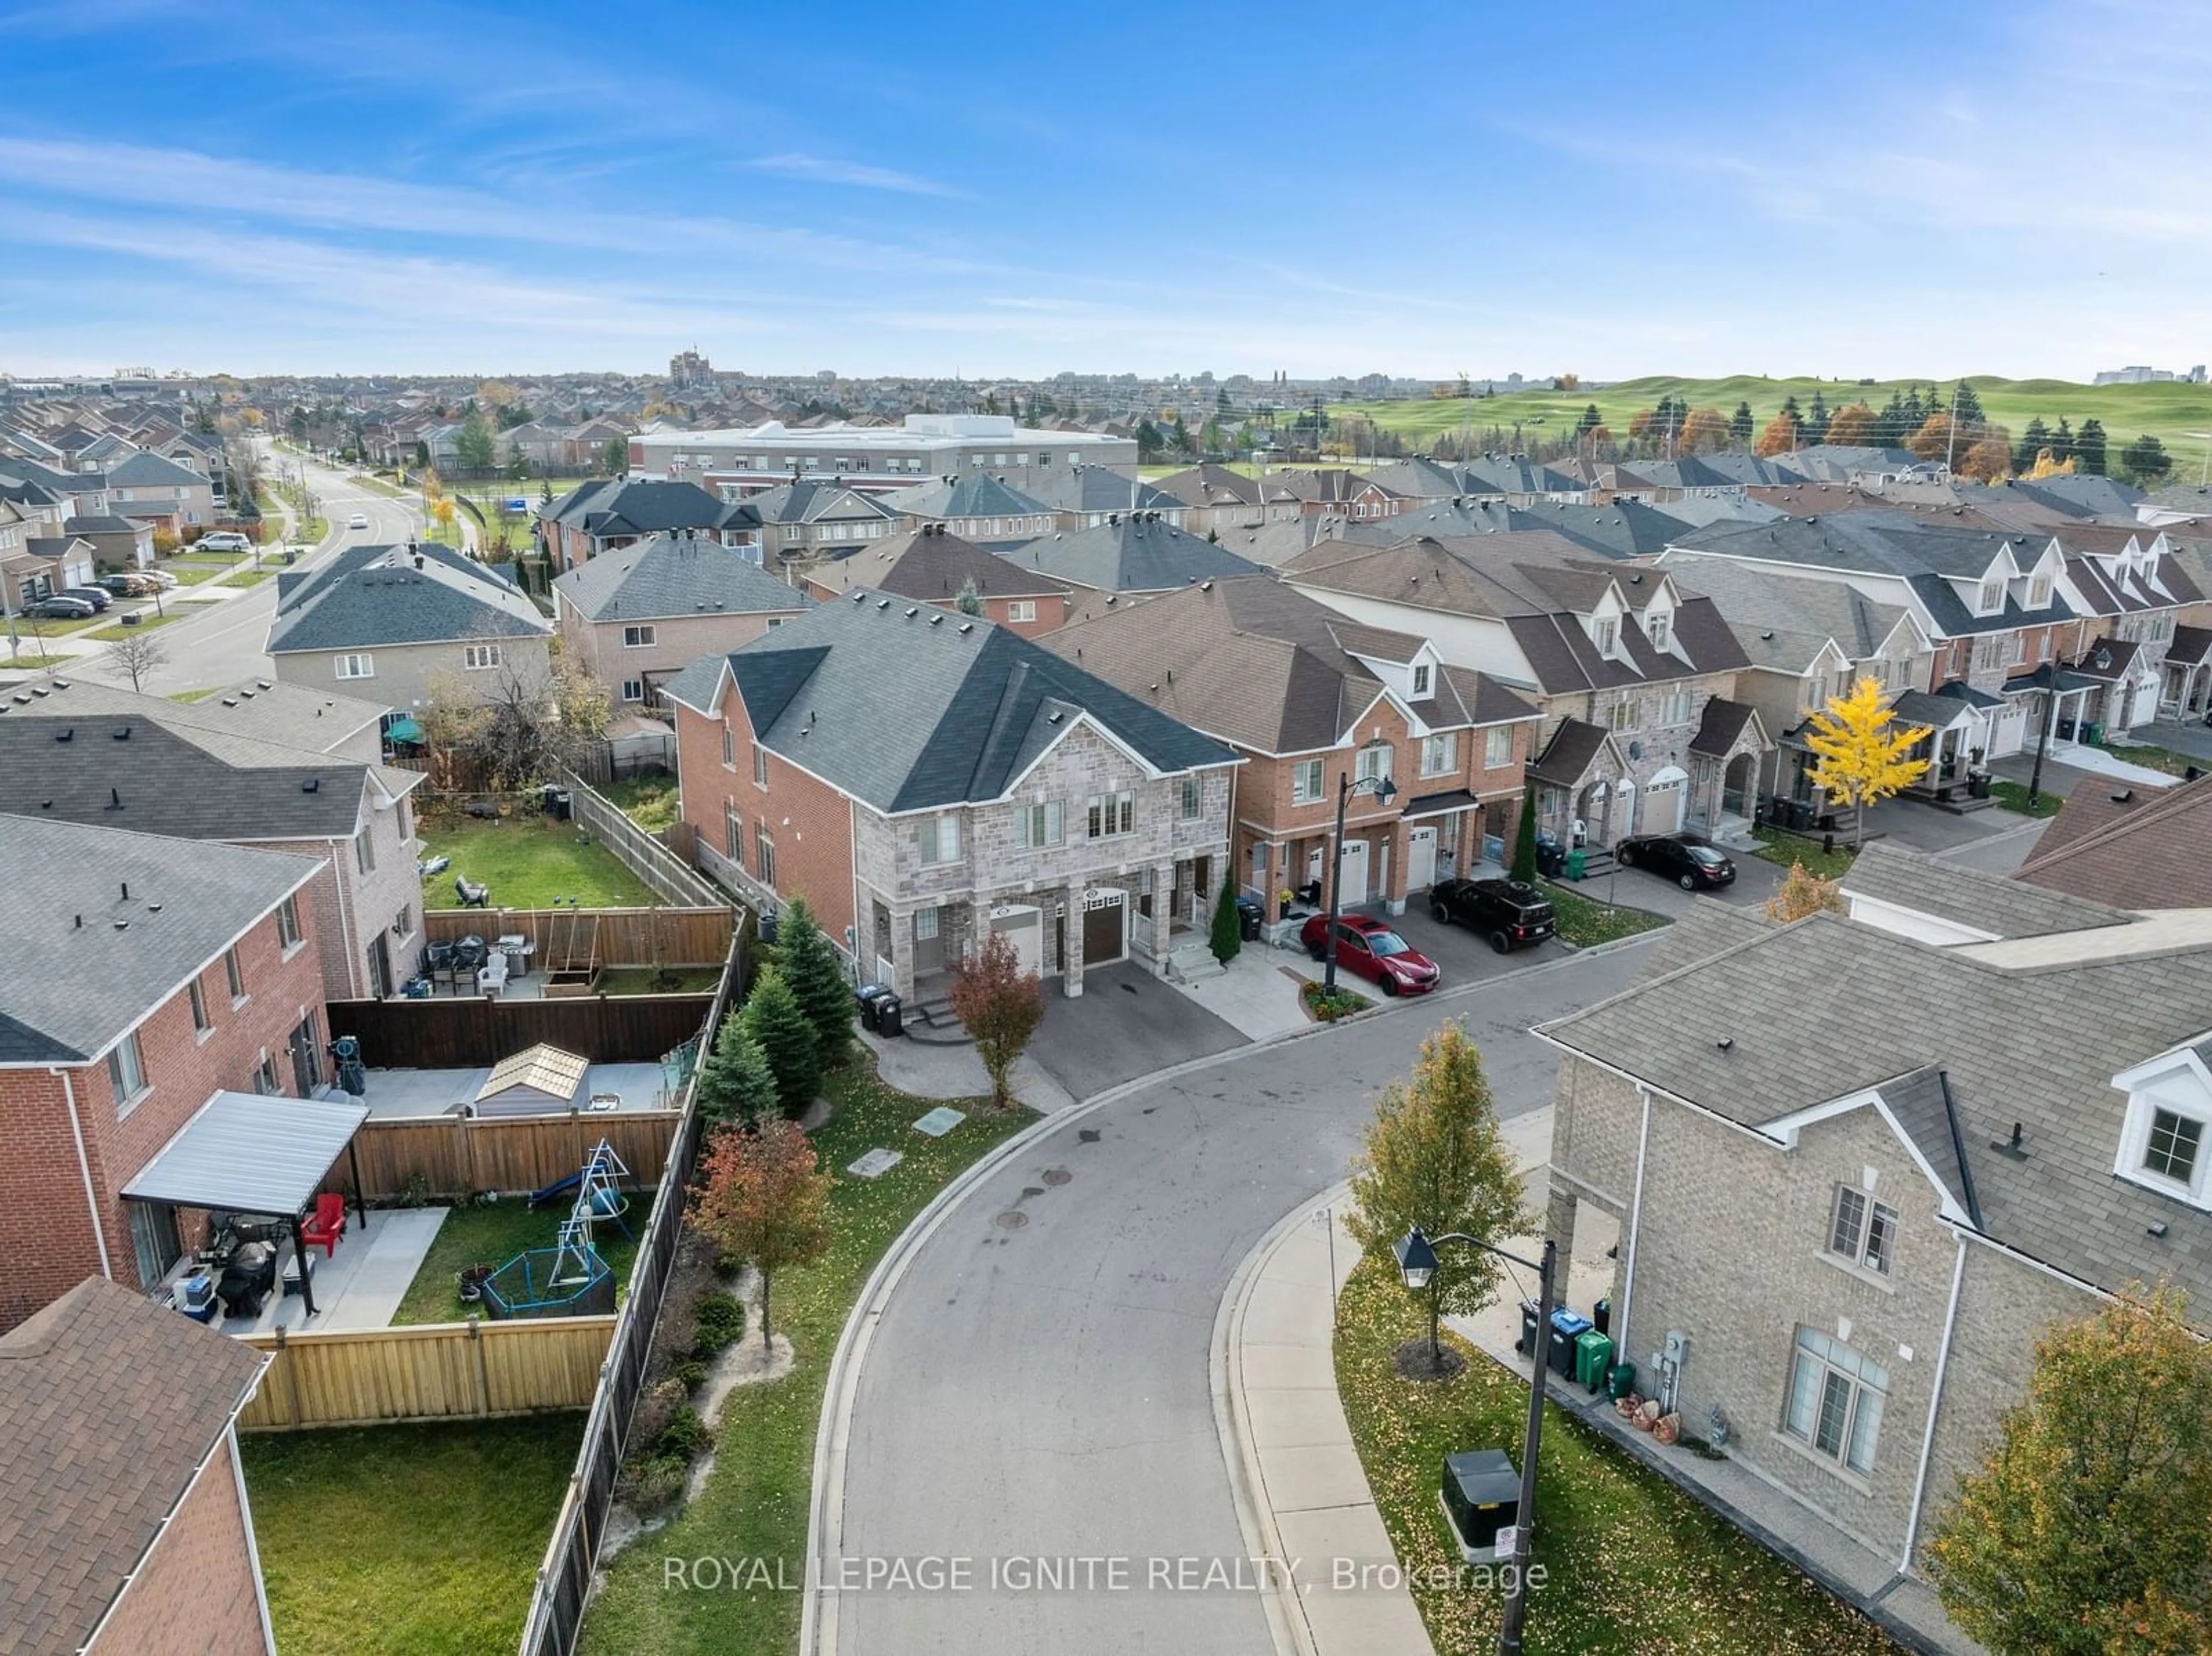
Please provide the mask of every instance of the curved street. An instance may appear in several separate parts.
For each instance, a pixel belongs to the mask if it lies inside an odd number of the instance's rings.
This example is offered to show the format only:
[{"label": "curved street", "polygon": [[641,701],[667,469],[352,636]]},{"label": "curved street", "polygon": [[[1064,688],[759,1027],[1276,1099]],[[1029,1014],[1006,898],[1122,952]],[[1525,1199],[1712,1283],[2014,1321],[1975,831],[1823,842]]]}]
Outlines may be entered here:
[{"label": "curved street", "polygon": [[[1642,971],[1649,949],[1633,945],[1516,974],[1310,1039],[1250,1049],[1133,1091],[1048,1133],[971,1189],[915,1253],[877,1321],[854,1394],[842,1497],[844,1560],[974,1559],[972,1590],[847,1592],[835,1604],[836,1650],[857,1656],[1205,1651],[1211,1656],[1273,1656],[1267,1620],[1254,1592],[1147,1586],[1149,1559],[1237,1560],[1247,1551],[1216,1427],[1208,1369],[1215,1314],[1238,1262],[1285,1213],[1341,1180],[1378,1088],[1409,1071],[1421,1039],[1445,1017],[1463,1017],[1482,1048],[1501,1117],[1512,1118],[1549,1103],[1555,1055],[1524,1033],[1529,1025],[1619,992]],[[1127,1589],[1023,1591],[992,1585],[993,1562],[1042,1556],[1134,1560]]]}]

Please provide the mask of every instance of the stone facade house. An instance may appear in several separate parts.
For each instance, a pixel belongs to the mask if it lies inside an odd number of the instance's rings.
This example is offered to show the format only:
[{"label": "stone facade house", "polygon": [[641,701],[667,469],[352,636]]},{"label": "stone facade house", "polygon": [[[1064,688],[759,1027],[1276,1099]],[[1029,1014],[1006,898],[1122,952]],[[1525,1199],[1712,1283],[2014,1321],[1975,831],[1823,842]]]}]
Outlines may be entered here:
[{"label": "stone facade house", "polygon": [[2035,1340],[2056,1319],[2084,1316],[2130,1284],[2170,1277],[2198,1303],[2211,1281],[2212,1133],[2212,931],[2202,915],[2141,917],[1952,868],[1871,848],[1844,884],[1856,919],[1824,914],[1784,929],[1710,903],[1668,938],[1642,985],[1537,1031],[1561,1053],[1551,1160],[1549,1229],[1565,1246],[1583,1222],[1618,1228],[1612,1328],[1644,1393],[1867,1550],[1869,1571],[1917,1572],[1930,1522],[2025,1387]]},{"label": "stone facade house", "polygon": [[346,547],[307,570],[278,573],[276,605],[266,646],[281,682],[375,699],[404,713],[425,707],[441,683],[482,687],[484,695],[496,695],[506,682],[549,682],[551,625],[523,593],[488,567],[439,544],[410,547],[368,544]]},{"label": "stone facade house", "polygon": [[275,1646],[234,1428],[270,1360],[266,1355],[107,1281],[82,1282],[0,1338],[0,1614],[12,1650],[22,1656],[274,1656]]},{"label": "stone facade house", "polygon": [[744,503],[726,500],[693,482],[617,477],[585,482],[538,512],[535,532],[540,549],[557,571],[574,570],[592,559],[658,533],[702,533],[726,547],[744,552],[755,564],[762,561],[759,513]]},{"label": "stone facade house", "polygon": [[1426,638],[1357,623],[1268,577],[1238,575],[1079,622],[1047,640],[1054,652],[1233,748],[1246,761],[1237,773],[1231,859],[1240,890],[1260,900],[1273,917],[1285,889],[1326,895],[1338,790],[1346,778],[1389,777],[1397,792],[1387,804],[1367,793],[1347,801],[1342,895],[1346,906],[1376,903],[1401,913],[1410,893],[1510,856],[1532,739],[1542,717],[1531,703],[1480,673],[1446,664]]},{"label": "stone facade house", "polygon": [[985,618],[1029,638],[1058,629],[1069,617],[1072,589],[1066,583],[1020,566],[938,525],[930,525],[871,549],[812,567],[805,578],[805,591],[825,602],[861,586],[956,610],[963,594],[972,588]]},{"label": "stone facade house", "polygon": [[1207,463],[1154,480],[1157,487],[1184,505],[1178,526],[1201,537],[1217,530],[1225,537],[1231,530],[1295,520],[1304,515],[1304,504],[1279,474],[1253,477],[1218,464]]},{"label": "stone facade house", "polygon": [[1172,949],[1203,943],[1229,849],[1232,752],[1002,627],[868,588],[856,588],[741,651],[703,658],[664,688],[677,714],[682,816],[694,831],[700,865],[737,891],[772,905],[799,894],[863,974],[925,1004],[941,992],[945,970],[985,928],[1008,932],[1023,962],[1079,995],[1086,967],[1128,957],[1164,971]]},{"label": "stone facade house", "polygon": [[567,658],[583,665],[605,686],[617,711],[653,710],[658,705],[658,684],[704,654],[732,651],[805,612],[812,604],[805,593],[763,569],[742,549],[725,546],[712,530],[657,533],[608,551],[562,574],[553,581],[556,621]]},{"label": "stone facade house", "polygon": [[1540,825],[1563,842],[1580,841],[1602,851],[1632,833],[1711,830],[1748,812],[1770,740],[1758,713],[1735,697],[1737,676],[1749,661],[1711,600],[1681,592],[1663,571],[1595,559],[1586,548],[1545,530],[1465,539],[1413,538],[1383,549],[1325,543],[1285,567],[1283,579],[1352,619],[1428,637],[1448,663],[1480,671],[1528,698],[1544,716],[1528,773],[1536,785]]},{"label": "stone facade house", "polygon": [[[757,515],[766,562],[770,568],[796,565],[803,569],[817,562],[848,555],[901,532],[898,513],[881,497],[847,486],[838,480],[796,479],[743,496],[743,503]],[[739,484],[723,485],[733,493]]]},{"label": "stone facade house", "polygon": [[11,1326],[90,1275],[148,1289],[181,1257],[173,1209],[124,1200],[124,1189],[219,1090],[307,1095],[323,1078],[325,998],[313,907],[304,894],[320,868],[317,858],[34,817],[0,815],[0,885],[9,892],[10,949],[0,951],[0,1113],[9,1125],[10,1154],[0,1174],[0,1327]]}]

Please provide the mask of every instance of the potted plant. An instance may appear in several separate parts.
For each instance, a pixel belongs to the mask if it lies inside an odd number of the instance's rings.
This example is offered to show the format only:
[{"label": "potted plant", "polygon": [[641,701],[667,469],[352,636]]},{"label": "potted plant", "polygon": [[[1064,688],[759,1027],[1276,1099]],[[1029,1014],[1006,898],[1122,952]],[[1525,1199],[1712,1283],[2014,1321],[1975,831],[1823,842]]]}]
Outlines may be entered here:
[{"label": "potted plant", "polygon": [[464,1303],[475,1304],[482,1301],[484,1283],[495,1273],[495,1267],[489,1263],[478,1262],[465,1267],[458,1275],[458,1295]]},{"label": "potted plant", "polygon": [[1288,919],[1296,895],[1291,889],[1285,888],[1278,892],[1278,920]]}]

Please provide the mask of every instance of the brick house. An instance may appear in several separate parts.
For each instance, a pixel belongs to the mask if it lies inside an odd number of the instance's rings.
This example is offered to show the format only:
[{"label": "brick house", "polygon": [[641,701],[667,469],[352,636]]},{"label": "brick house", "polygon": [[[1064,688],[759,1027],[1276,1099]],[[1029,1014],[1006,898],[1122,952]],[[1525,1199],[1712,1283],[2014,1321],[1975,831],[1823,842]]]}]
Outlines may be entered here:
[{"label": "brick house", "polygon": [[83,1280],[0,1338],[0,1622],[18,1656],[237,1656],[276,1651],[247,1495],[239,1461],[235,1423],[270,1360],[264,1354],[110,1283]]},{"label": "brick house", "polygon": [[707,536],[723,546],[748,552],[753,562],[762,561],[759,513],[746,504],[724,499],[693,482],[615,477],[585,482],[538,511],[535,525],[538,545],[556,570],[574,570],[597,557],[657,534],[690,531]]},{"label": "brick house", "polygon": [[1024,962],[1079,995],[1085,966],[1131,956],[1163,970],[1172,948],[1203,940],[1227,854],[1232,752],[1003,628],[868,588],[857,588],[743,650],[701,660],[664,687],[677,715],[682,809],[704,870],[738,890],[772,903],[800,894],[861,972],[927,1004],[945,971],[984,927],[1009,932]]},{"label": "brick house", "polygon": [[805,593],[763,569],[745,550],[725,546],[708,531],[649,535],[568,570],[553,581],[556,619],[564,652],[605,685],[618,712],[654,708],[658,684],[705,653],[728,652],[805,612],[812,604]]},{"label": "brick house", "polygon": [[1748,659],[1710,599],[1682,592],[1662,571],[1594,558],[1588,549],[1548,531],[1534,530],[1466,539],[1411,538],[1383,549],[1324,542],[1284,567],[1285,581],[1355,620],[1431,639],[1444,661],[1484,673],[1528,698],[1544,716],[1528,773],[1536,785],[1540,824],[1563,842],[1577,836],[1602,849],[1632,833],[1710,832],[1749,811],[1759,764],[1771,744],[1759,714],[1735,697],[1737,676]]},{"label": "brick house", "polygon": [[1156,479],[1156,486],[1184,504],[1180,526],[1201,536],[1216,530],[1225,537],[1231,529],[1297,520],[1304,513],[1304,503],[1279,474],[1253,477],[1218,464],[1209,463]]},{"label": "brick house", "polygon": [[993,474],[980,471],[937,479],[889,493],[882,500],[899,514],[901,530],[910,531],[927,525],[974,543],[1020,543],[1048,532],[1058,525],[1058,515],[1053,507],[1019,490]]},{"label": "brick house", "polygon": [[827,602],[860,586],[950,610],[957,609],[961,595],[972,585],[986,618],[1026,637],[1036,637],[1063,626],[1069,614],[1072,588],[1066,583],[1005,559],[940,526],[927,525],[880,546],[810,568],[804,580],[806,591]]},{"label": "brick house", "polygon": [[1612,1326],[1639,1383],[1702,1438],[1725,1432],[1727,1454],[1868,1549],[1870,1570],[1917,1571],[1929,1524],[2024,1388],[2035,1340],[2053,1319],[2085,1315],[2126,1285],[2171,1277],[2199,1306],[2211,1281],[2212,1071],[2212,930],[2201,915],[2136,916],[1873,846],[1844,883],[1855,919],[1820,915],[1786,929],[1708,903],[1668,937],[1641,986],[1536,1032],[1561,1052],[1551,1156],[1549,1230],[1565,1247],[1581,1222],[1617,1230]]},{"label": "brick house", "polygon": [[1106,524],[1078,531],[1055,531],[1020,545],[994,549],[1030,576],[1054,579],[1074,589],[1079,606],[1092,595],[1127,602],[1181,589],[1204,579],[1262,573],[1260,567],[1215,543],[1142,512],[1131,517],[1109,513]]},{"label": "brick house", "polygon": [[1538,709],[1485,675],[1445,664],[1427,639],[1358,624],[1266,576],[1239,576],[1201,585],[1077,624],[1046,640],[1054,652],[1233,748],[1247,761],[1237,772],[1231,859],[1240,888],[1274,911],[1281,891],[1316,886],[1327,879],[1338,786],[1347,775],[1391,777],[1398,792],[1387,804],[1364,794],[1347,805],[1342,889],[1346,905],[1377,902],[1401,913],[1409,893],[1510,854]]},{"label": "brick house", "polygon": [[12,1325],[89,1275],[140,1289],[155,1284],[181,1253],[173,1209],[123,1200],[122,1191],[219,1090],[307,1095],[322,1079],[325,998],[313,908],[302,895],[320,868],[317,858],[37,818],[0,815],[0,888],[9,892],[11,949],[0,952],[0,1109],[10,1128],[10,1156],[0,1180],[0,1325]]}]

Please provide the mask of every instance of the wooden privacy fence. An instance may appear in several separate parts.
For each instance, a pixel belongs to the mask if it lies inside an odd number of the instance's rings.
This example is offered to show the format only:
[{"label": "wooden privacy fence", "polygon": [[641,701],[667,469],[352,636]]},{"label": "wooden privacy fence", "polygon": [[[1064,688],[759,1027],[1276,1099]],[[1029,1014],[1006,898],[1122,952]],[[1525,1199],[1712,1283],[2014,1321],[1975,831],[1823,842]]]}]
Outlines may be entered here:
[{"label": "wooden privacy fence", "polygon": [[457,1198],[485,1190],[507,1193],[534,1192],[578,1172],[592,1147],[605,1138],[641,1185],[663,1166],[682,1119],[682,1111],[673,1108],[520,1118],[372,1118],[356,1131],[349,1157],[341,1157],[325,1183],[329,1191],[350,1192],[354,1166],[358,1166],[363,1198],[372,1201],[413,1194]]},{"label": "wooden privacy fence", "polygon": [[529,962],[531,972],[581,970],[590,966],[719,967],[727,956],[736,923],[735,911],[726,904],[710,907],[522,910],[493,909],[429,910],[424,915],[427,940],[439,943],[473,935],[489,939],[508,935],[524,935],[536,945]]},{"label": "wooden privacy fence", "polygon": [[272,1354],[271,1363],[238,1422],[240,1429],[270,1430],[355,1426],[402,1421],[475,1418],[590,1406],[618,1318],[602,1315],[498,1322],[477,1321],[349,1332],[267,1334],[246,1337],[245,1342]]},{"label": "wooden privacy fence", "polygon": [[656,1062],[699,1034],[714,997],[704,993],[526,999],[470,996],[434,997],[423,999],[333,1001],[326,1008],[332,1038],[351,1034],[361,1041],[362,1061],[370,1068],[471,1068],[489,1065],[538,1043],[547,1042],[604,1064]]},{"label": "wooden privacy fence", "polygon": [[603,841],[608,848],[663,900],[672,904],[706,907],[721,904],[721,895],[653,834],[642,828],[574,772],[562,772],[560,785],[570,792],[575,819]]}]

